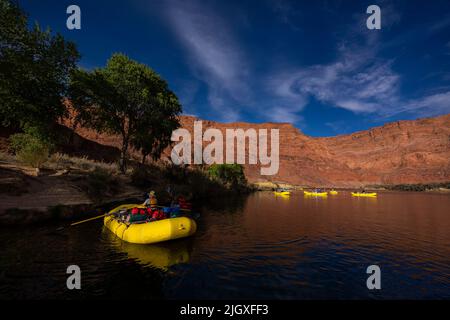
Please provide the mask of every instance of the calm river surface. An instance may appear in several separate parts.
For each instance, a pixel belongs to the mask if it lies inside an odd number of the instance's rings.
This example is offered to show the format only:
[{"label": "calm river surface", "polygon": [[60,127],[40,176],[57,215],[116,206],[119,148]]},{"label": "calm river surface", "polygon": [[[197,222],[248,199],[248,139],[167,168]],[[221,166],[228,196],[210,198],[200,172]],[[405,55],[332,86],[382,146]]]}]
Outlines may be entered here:
[{"label": "calm river surface", "polygon": [[[58,231],[58,225],[5,229],[0,229],[0,299],[51,298],[61,299],[84,298],[138,298],[273,299],[411,299],[450,298],[450,195],[419,193],[380,193],[378,198],[356,198],[345,192],[325,198],[304,197],[302,192],[295,193],[288,198],[275,197],[271,192],[259,192],[245,198],[229,199],[201,208],[198,233],[192,238],[156,245],[134,245],[121,242],[102,226],[102,221],[95,221]],[[66,290],[66,267],[76,263],[81,269],[82,290]],[[381,290],[369,291],[366,286],[366,268],[373,263],[381,267]]]}]

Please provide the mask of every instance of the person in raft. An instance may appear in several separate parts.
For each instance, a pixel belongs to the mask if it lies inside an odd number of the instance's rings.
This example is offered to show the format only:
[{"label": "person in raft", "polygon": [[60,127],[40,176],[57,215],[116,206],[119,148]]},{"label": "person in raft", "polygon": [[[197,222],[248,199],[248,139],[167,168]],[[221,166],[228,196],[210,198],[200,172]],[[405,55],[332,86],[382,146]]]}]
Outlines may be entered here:
[{"label": "person in raft", "polygon": [[183,195],[179,195],[181,196],[178,196],[178,204],[180,208],[180,209],[187,210],[191,210],[192,208],[192,204],[186,200],[186,199]]},{"label": "person in raft", "polygon": [[151,208],[155,208],[157,205],[157,200],[156,196],[155,191],[150,191],[148,195],[148,197],[145,201],[143,205]]},{"label": "person in raft", "polygon": [[150,221],[161,220],[167,218],[163,210],[162,210],[157,207],[157,200],[156,196],[155,191],[150,191],[148,199],[145,200],[144,204],[147,208],[146,212],[148,217]]}]

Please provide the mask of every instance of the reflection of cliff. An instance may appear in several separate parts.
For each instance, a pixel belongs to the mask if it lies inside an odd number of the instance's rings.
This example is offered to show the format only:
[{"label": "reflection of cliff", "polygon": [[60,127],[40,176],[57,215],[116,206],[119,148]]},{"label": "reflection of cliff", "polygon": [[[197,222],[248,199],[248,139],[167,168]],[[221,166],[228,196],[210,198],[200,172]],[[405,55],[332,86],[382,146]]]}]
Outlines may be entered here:
[{"label": "reflection of cliff", "polygon": [[[276,176],[269,177],[269,181],[275,181],[301,185],[317,185],[358,186],[362,184],[388,184],[442,182],[450,180],[450,114],[438,117],[411,121],[400,121],[387,124],[383,126],[351,134],[325,138],[313,138],[305,135],[289,124],[264,123],[260,124],[242,123],[219,123],[211,121],[203,121],[203,130],[213,127],[224,131],[228,128],[256,129],[271,128],[276,128],[280,130],[280,169]],[[92,131],[79,127],[75,132],[80,136],[106,146],[119,147],[121,142],[119,137],[98,134]],[[246,174],[250,182],[265,181],[267,177],[260,175],[260,168],[256,165],[246,165]],[[182,126],[192,132],[194,122],[197,118],[185,116],[181,118]]]},{"label": "reflection of cliff", "polygon": [[158,244],[148,245],[132,244],[121,240],[116,237],[109,231],[105,229],[104,232],[108,234],[108,239],[118,251],[126,254],[128,258],[137,261],[140,265],[148,266],[159,269],[166,272],[170,267],[175,265],[189,262],[191,257],[192,245],[191,239],[182,239]]}]

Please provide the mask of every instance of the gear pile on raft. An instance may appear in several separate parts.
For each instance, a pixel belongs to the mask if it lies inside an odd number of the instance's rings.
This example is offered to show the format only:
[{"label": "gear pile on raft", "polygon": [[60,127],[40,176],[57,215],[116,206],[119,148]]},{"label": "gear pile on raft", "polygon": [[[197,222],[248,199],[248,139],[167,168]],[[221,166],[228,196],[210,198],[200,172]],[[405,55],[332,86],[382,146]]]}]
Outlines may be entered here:
[{"label": "gear pile on raft", "polygon": [[182,196],[178,197],[176,202],[167,207],[158,206],[155,192],[151,191],[147,200],[142,204],[125,204],[115,208],[108,213],[104,218],[104,225],[112,232],[121,239],[131,243],[148,244],[161,242],[190,236],[195,233],[197,228],[196,223],[191,216],[192,205]]}]

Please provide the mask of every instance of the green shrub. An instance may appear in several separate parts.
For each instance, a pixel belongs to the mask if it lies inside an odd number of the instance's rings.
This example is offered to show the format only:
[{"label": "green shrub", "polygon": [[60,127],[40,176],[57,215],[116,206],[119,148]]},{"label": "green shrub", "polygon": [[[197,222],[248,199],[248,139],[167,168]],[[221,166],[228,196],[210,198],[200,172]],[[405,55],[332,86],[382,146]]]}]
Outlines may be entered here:
[{"label": "green shrub", "polygon": [[52,148],[52,144],[46,139],[41,137],[34,128],[26,128],[24,133],[15,134],[10,137],[11,145],[16,154],[17,158],[24,163],[31,166],[35,168],[39,168],[48,160],[50,152]]},{"label": "green shrub", "polygon": [[168,164],[163,167],[163,173],[165,178],[173,183],[186,183],[187,178],[189,174],[189,169],[186,165],[182,165]]},{"label": "green shrub", "polygon": [[151,173],[150,175],[149,169],[143,166],[139,166],[134,168],[131,174],[131,180],[133,185],[140,188],[147,188],[151,186],[152,184],[151,179],[152,181]]},{"label": "green shrub", "polygon": [[118,189],[116,180],[112,174],[108,171],[102,168],[97,167],[88,174],[87,181],[87,185],[85,190],[88,196],[92,199],[97,200],[101,200],[105,198],[105,196],[112,195],[116,193]]},{"label": "green shrub", "polygon": [[243,166],[239,164],[212,164],[208,169],[208,173],[211,178],[218,180],[222,183],[228,186],[243,186],[247,184],[244,172]]}]

